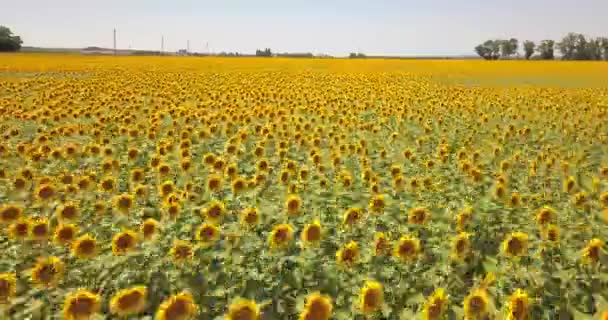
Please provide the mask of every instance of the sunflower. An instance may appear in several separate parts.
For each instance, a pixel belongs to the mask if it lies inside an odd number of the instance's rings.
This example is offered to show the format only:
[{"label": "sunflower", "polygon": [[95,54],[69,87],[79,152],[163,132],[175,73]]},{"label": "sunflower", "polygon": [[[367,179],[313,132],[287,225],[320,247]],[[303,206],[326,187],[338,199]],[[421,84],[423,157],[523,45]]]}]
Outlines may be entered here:
[{"label": "sunflower", "polygon": [[359,222],[363,217],[363,209],[358,207],[353,207],[348,209],[344,212],[343,223],[345,225],[351,226]]},{"label": "sunflower", "polygon": [[158,193],[164,198],[166,198],[175,191],[175,186],[173,181],[172,180],[168,180],[166,181],[165,181],[160,185],[158,189]]},{"label": "sunflower", "polygon": [[549,207],[544,207],[540,209],[539,209],[536,215],[536,219],[537,223],[541,226],[545,226],[546,224],[554,220],[556,214],[554,209]]},{"label": "sunflower", "polygon": [[260,319],[260,311],[258,306],[255,301],[239,298],[232,302],[228,309],[228,312],[225,317],[226,320],[256,320]]},{"label": "sunflower", "polygon": [[506,188],[504,184],[499,183],[495,186],[494,190],[494,194],[495,198],[499,199],[503,199],[505,197],[506,193]]},{"label": "sunflower", "polygon": [[61,224],[56,227],[53,239],[56,244],[63,245],[69,245],[73,241],[76,236],[78,232],[77,226],[73,224]]},{"label": "sunflower", "polygon": [[0,305],[9,303],[11,299],[15,297],[16,293],[16,273],[0,273]]},{"label": "sunflower", "polygon": [[283,248],[287,246],[293,240],[294,234],[293,227],[288,224],[278,224],[280,225],[275,225],[269,235],[268,239],[271,248]]},{"label": "sunflower", "polygon": [[126,230],[115,234],[112,239],[112,251],[114,255],[123,255],[135,249],[137,245],[138,239],[137,233],[130,230]]},{"label": "sunflower", "polygon": [[159,320],[184,320],[193,319],[197,315],[198,311],[198,307],[195,303],[192,295],[188,292],[183,292],[176,295],[170,297],[163,301],[156,313],[155,318]]},{"label": "sunflower", "polygon": [[464,231],[468,223],[472,220],[473,210],[470,206],[468,206],[464,208],[456,215],[456,221],[458,229],[460,232]]},{"label": "sunflower", "polygon": [[576,193],[573,198],[574,202],[577,207],[581,207],[584,206],[587,200],[587,193],[583,191]]},{"label": "sunflower", "polygon": [[488,294],[486,290],[479,288],[475,288],[464,300],[464,304],[465,320],[470,320],[485,319],[485,317],[489,311],[489,303],[490,303]]},{"label": "sunflower", "polygon": [[84,320],[90,318],[101,310],[101,298],[99,295],[87,290],[81,289],[71,293],[65,298],[63,309],[63,319],[68,320]]},{"label": "sunflower", "polygon": [[39,258],[36,264],[31,271],[31,280],[35,286],[42,287],[53,287],[60,281],[63,276],[64,270],[64,263],[58,258],[54,256],[43,258]]},{"label": "sunflower", "polygon": [[235,196],[240,194],[246,189],[248,185],[246,180],[240,177],[237,177],[232,181],[231,185],[231,189],[234,196],[235,194]]},{"label": "sunflower", "polygon": [[358,259],[360,255],[359,248],[358,244],[354,241],[351,241],[342,248],[336,252],[336,261],[339,266],[349,267],[357,263]]},{"label": "sunflower", "polygon": [[408,217],[408,223],[420,225],[426,224],[425,223],[430,216],[430,215],[429,211],[425,208],[421,207],[417,207],[409,210]]},{"label": "sunflower", "polygon": [[131,181],[137,183],[143,182],[145,178],[145,172],[143,169],[139,168],[136,168],[131,170],[130,177]]},{"label": "sunflower", "polygon": [[296,194],[292,194],[287,197],[286,204],[287,211],[288,215],[293,216],[298,215],[300,212],[302,206],[302,202],[301,198],[297,195]]},{"label": "sunflower", "polygon": [[507,320],[527,320],[529,317],[529,299],[527,293],[520,289],[518,289],[510,296],[509,301],[507,308]]},{"label": "sunflower", "polygon": [[522,232],[514,232],[505,239],[502,244],[502,250],[504,254],[510,257],[518,257],[526,255],[528,250],[528,235]]},{"label": "sunflower", "polygon": [[71,248],[71,255],[80,259],[88,259],[93,257],[97,255],[98,249],[96,238],[92,238],[89,234],[86,234],[73,241]]},{"label": "sunflower", "polygon": [[243,210],[241,214],[241,223],[244,225],[251,227],[256,225],[259,223],[260,217],[257,208],[251,207]]},{"label": "sunflower", "polygon": [[104,177],[106,178],[102,179],[99,186],[100,186],[101,191],[110,193],[114,191],[116,186],[116,180],[112,177]]},{"label": "sunflower", "polygon": [[202,242],[203,246],[207,246],[211,245],[217,241],[220,237],[221,231],[219,227],[215,225],[206,223],[199,226],[199,227],[195,235],[196,240]]},{"label": "sunflower", "polygon": [[517,207],[521,205],[522,201],[521,196],[519,193],[515,192],[513,192],[510,197],[509,200],[509,205],[512,207]]},{"label": "sunflower", "polygon": [[181,212],[181,206],[176,200],[172,201],[169,199],[172,197],[169,197],[168,201],[163,204],[164,209],[165,209],[170,220],[174,220],[177,219]]},{"label": "sunflower", "polygon": [[399,258],[404,262],[409,262],[414,261],[418,257],[421,252],[421,247],[420,240],[416,238],[407,236],[402,236],[397,243],[394,249],[394,255]]},{"label": "sunflower", "polygon": [[544,232],[544,235],[547,240],[551,243],[558,243],[560,239],[560,232],[559,228],[555,225],[548,225]]},{"label": "sunflower", "polygon": [[448,297],[444,288],[437,288],[432,294],[426,301],[423,308],[422,315],[424,320],[439,320],[447,308],[449,302]]},{"label": "sunflower", "polygon": [[140,225],[140,230],[143,236],[143,239],[147,241],[153,239],[158,232],[160,225],[160,223],[156,220],[152,218],[148,218]]},{"label": "sunflower", "polygon": [[0,209],[0,223],[3,224],[7,224],[15,222],[20,219],[20,218],[23,214],[23,210],[20,206],[9,204],[11,205],[3,205]]},{"label": "sunflower", "polygon": [[136,197],[141,200],[141,199],[145,199],[148,194],[148,188],[147,186],[142,184],[137,184],[133,190],[133,191]]},{"label": "sunflower", "polygon": [[174,262],[179,264],[184,263],[189,261],[193,258],[194,254],[194,249],[192,245],[189,241],[179,240],[174,240],[173,245],[169,252]]},{"label": "sunflower", "polygon": [[380,310],[384,302],[384,289],[382,284],[378,282],[374,281],[366,281],[365,285],[361,288],[360,292],[359,303],[359,307],[362,313],[367,314],[372,314]]},{"label": "sunflower", "polygon": [[64,221],[66,220],[71,221],[75,220],[79,217],[80,213],[80,211],[78,205],[74,203],[70,202],[64,204],[57,209],[56,214],[59,219],[59,220]]},{"label": "sunflower", "polygon": [[390,254],[390,250],[392,246],[391,242],[388,240],[384,232],[377,232],[374,237],[375,238],[374,243],[374,255],[377,256],[381,256]]},{"label": "sunflower", "polygon": [[141,313],[144,311],[146,304],[146,297],[148,293],[147,288],[143,286],[137,286],[130,288],[121,290],[113,296],[110,302],[110,312],[119,316],[124,317],[136,315]]},{"label": "sunflower", "polygon": [[601,193],[599,197],[599,201],[602,207],[604,208],[608,208],[608,191],[604,191],[606,192]]},{"label": "sunflower", "polygon": [[217,223],[221,222],[224,216],[225,212],[226,211],[223,203],[218,201],[212,201],[207,207],[204,212],[206,219],[213,223]]},{"label": "sunflower", "polygon": [[304,309],[300,315],[299,320],[328,320],[332,317],[333,308],[332,301],[330,297],[326,295],[323,295],[319,292],[315,292],[308,295],[305,304]]},{"label": "sunflower", "polygon": [[452,241],[451,256],[453,260],[460,262],[464,261],[469,255],[471,251],[471,242],[469,238],[470,234],[464,232],[460,232]]},{"label": "sunflower", "polygon": [[29,235],[31,239],[39,241],[43,241],[47,240],[50,235],[49,226],[49,221],[45,218],[34,218],[29,225],[30,229],[29,230]]},{"label": "sunflower", "polygon": [[378,194],[373,196],[369,203],[369,207],[371,212],[377,213],[381,213],[384,209],[386,204],[384,195]]},{"label": "sunflower", "polygon": [[583,261],[586,263],[596,263],[599,261],[600,257],[601,248],[603,247],[603,241],[597,238],[593,238],[595,239],[590,240],[587,245],[583,250],[582,255]]},{"label": "sunflower", "polygon": [[211,192],[218,192],[222,187],[222,180],[220,176],[216,175],[211,175],[207,178],[206,185],[207,189]]},{"label": "sunflower", "polygon": [[301,238],[302,242],[306,245],[314,244],[318,243],[321,239],[322,233],[321,225],[319,220],[314,220],[311,224],[307,224],[304,228],[301,234]]},{"label": "sunflower", "polygon": [[575,190],[576,186],[576,181],[575,177],[571,176],[564,180],[563,185],[563,192],[566,193],[571,193]]},{"label": "sunflower", "polygon": [[8,231],[8,235],[10,239],[15,240],[23,240],[27,239],[29,232],[30,227],[30,223],[31,223],[29,219],[22,218],[9,225]]}]

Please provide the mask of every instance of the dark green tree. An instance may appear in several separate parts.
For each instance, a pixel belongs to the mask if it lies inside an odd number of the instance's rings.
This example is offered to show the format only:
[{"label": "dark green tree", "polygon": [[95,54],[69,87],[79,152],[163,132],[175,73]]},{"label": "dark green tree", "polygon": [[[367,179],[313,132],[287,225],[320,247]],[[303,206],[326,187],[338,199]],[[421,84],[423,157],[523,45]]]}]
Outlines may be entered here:
[{"label": "dark green tree", "polygon": [[534,53],[536,48],[536,44],[534,42],[530,41],[524,41],[523,46],[525,59],[529,60]]},{"label": "dark green tree", "polygon": [[542,60],[552,60],[554,59],[555,41],[553,40],[543,40],[538,47],[538,51]]},{"label": "dark green tree", "polygon": [[4,26],[0,26],[0,52],[12,52],[19,51],[23,42],[19,36],[15,36],[9,28]]}]

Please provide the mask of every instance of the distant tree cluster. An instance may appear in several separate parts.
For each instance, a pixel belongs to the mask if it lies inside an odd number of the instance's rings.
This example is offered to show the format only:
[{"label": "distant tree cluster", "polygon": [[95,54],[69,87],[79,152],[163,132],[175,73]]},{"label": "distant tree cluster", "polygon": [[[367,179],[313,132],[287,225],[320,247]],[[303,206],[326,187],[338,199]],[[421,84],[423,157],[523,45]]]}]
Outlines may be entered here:
[{"label": "distant tree cluster", "polygon": [[19,51],[23,42],[19,36],[15,36],[9,28],[4,26],[0,26],[0,52],[12,52]]},{"label": "distant tree cluster", "polygon": [[[538,44],[527,40],[523,42],[524,59],[532,59],[537,52],[536,59],[551,60],[555,59],[555,50],[559,50],[562,60],[608,60],[608,38],[603,37],[587,39],[584,35],[576,33],[569,33],[558,44],[553,40],[543,40]],[[489,40],[475,47],[475,52],[481,57],[487,60],[508,59],[517,54],[518,54],[519,42],[517,39],[513,38],[508,40]]]},{"label": "distant tree cluster", "polygon": [[261,57],[272,57],[273,55],[273,54],[270,48],[266,48],[263,50],[256,50],[256,56]]},{"label": "distant tree cluster", "polygon": [[366,58],[366,55],[362,53],[350,53],[349,56],[349,58],[353,59],[360,58],[358,59],[362,58]]}]

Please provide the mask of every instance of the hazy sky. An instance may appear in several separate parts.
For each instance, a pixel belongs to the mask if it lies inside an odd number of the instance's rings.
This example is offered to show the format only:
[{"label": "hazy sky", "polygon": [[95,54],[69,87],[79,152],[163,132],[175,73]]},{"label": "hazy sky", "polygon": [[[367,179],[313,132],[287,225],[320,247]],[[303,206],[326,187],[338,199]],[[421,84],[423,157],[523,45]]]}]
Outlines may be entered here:
[{"label": "hazy sky", "polygon": [[517,0],[499,1],[477,0],[272,0],[171,0],[108,0],[94,1],[72,0],[0,0],[0,23],[9,26],[16,34],[21,35],[26,45],[52,47],[76,47],[95,46],[112,47],[112,29],[116,27],[118,48],[160,49],[161,35],[165,36],[165,50],[185,48],[189,39],[191,51],[204,51],[207,41],[212,52],[235,51],[251,53],[257,48],[270,47],[276,52],[308,52],[344,55],[357,50],[370,54],[404,55],[471,54],[474,46],[487,38],[515,37],[521,39],[539,40],[547,38],[558,39],[571,30],[593,36],[608,35],[608,0]]}]

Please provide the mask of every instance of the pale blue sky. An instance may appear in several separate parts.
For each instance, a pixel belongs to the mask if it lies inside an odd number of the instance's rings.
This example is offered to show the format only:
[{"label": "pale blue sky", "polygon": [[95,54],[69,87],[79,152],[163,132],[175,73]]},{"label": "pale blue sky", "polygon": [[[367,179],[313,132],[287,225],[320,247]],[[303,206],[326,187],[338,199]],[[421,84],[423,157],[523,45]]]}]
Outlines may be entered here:
[{"label": "pale blue sky", "polygon": [[569,31],[580,32],[591,36],[608,35],[608,0],[516,0],[500,1],[478,0],[333,0],[214,0],[106,0],[94,1],[72,0],[0,0],[0,23],[10,27],[25,40],[25,45],[52,47],[112,46],[112,29],[116,26],[118,48],[159,49],[161,35],[165,36],[165,50],[184,49],[189,39],[191,51],[204,51],[207,41],[211,51],[235,51],[251,53],[257,48],[270,47],[276,52],[306,52],[345,55],[358,49],[367,54],[404,55],[472,54],[473,46],[488,38],[515,37],[521,39],[539,40],[547,38],[558,39]]}]

